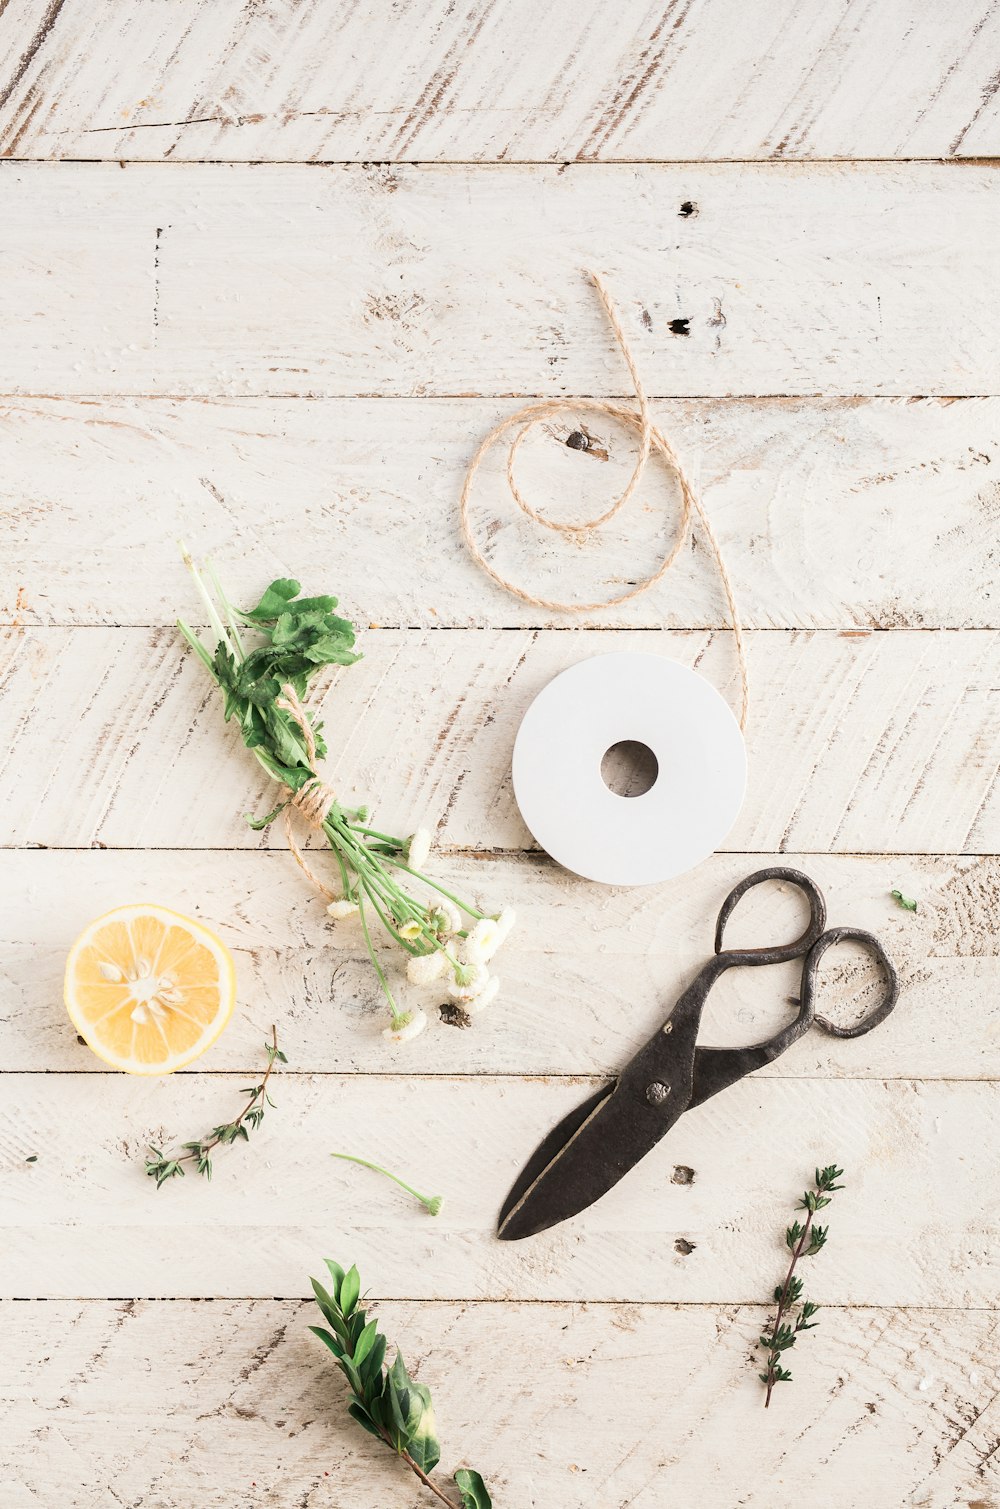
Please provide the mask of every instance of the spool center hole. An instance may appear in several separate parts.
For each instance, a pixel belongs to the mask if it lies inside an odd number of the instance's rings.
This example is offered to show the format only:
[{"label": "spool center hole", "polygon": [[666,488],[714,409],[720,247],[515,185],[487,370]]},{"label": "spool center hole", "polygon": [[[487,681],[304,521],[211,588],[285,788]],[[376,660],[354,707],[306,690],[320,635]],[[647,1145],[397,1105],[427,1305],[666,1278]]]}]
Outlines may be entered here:
[{"label": "spool center hole", "polygon": [[642,796],[651,789],[657,779],[659,771],[658,762],[654,753],[649,747],[639,741],[625,740],[612,745],[602,758],[601,769],[602,778],[609,789],[617,795],[628,798]]}]

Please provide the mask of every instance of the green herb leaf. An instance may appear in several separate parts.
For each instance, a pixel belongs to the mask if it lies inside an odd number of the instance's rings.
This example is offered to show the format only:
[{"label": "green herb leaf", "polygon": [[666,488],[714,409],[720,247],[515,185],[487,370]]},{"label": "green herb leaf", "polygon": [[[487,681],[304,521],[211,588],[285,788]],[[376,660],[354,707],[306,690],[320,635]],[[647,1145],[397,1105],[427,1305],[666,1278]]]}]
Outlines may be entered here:
[{"label": "green herb leaf", "polygon": [[207,1137],[187,1141],[181,1144],[180,1151],[172,1158],[165,1157],[161,1150],[150,1145],[146,1151],[151,1155],[145,1160],[144,1169],[159,1189],[168,1179],[185,1176],[184,1163],[192,1164],[198,1174],[211,1181],[213,1172],[212,1152],[216,1147],[231,1145],[237,1140],[249,1141],[250,1131],[259,1128],[264,1115],[264,1106],[274,1104],[268,1093],[268,1081],[277,1062],[286,1063],[287,1059],[278,1047],[276,1028],[272,1028],[272,1041],[265,1044],[268,1058],[266,1069],[259,1084],[245,1088],[240,1092],[247,1096],[247,1103],[232,1122],[215,1126]]},{"label": "green herb leaf", "polygon": [[340,1287],[339,1300],[339,1306],[345,1317],[350,1315],[355,1307],[360,1294],[360,1280],[357,1268],[353,1265],[343,1279]]},{"label": "green herb leaf", "polygon": [[[355,1398],[348,1405],[349,1414],[371,1434],[387,1443],[424,1481],[441,1458],[430,1388],[410,1377],[399,1347],[389,1371],[382,1371],[387,1344],[374,1319],[366,1322],[364,1310],[357,1308],[361,1281],[355,1266],[346,1273],[337,1263],[326,1260],[335,1286],[332,1296],[315,1278],[311,1282],[318,1305],[334,1331],[311,1325],[310,1330],[323,1341],[347,1379]],[[481,1476],[470,1469],[460,1469],[455,1479],[462,1494],[462,1509],[491,1509],[491,1502]]]},{"label": "green herb leaf", "polygon": [[440,1461],[440,1445],[436,1435],[435,1415],[429,1389],[419,1382],[410,1382],[410,1405],[408,1422],[409,1440],[408,1452],[425,1473],[429,1474]]},{"label": "green herb leaf", "polygon": [[481,1475],[477,1471],[463,1468],[455,1472],[454,1480],[462,1496],[462,1509],[492,1509],[492,1502]]},{"label": "green herb leaf", "polygon": [[277,579],[270,584],[263,594],[256,608],[246,611],[237,610],[240,618],[248,621],[268,623],[274,620],[287,609],[287,604],[297,596],[300,590],[300,584],[292,579]]},{"label": "green herb leaf", "polygon": [[899,889],[892,889],[891,895],[901,908],[907,911],[913,912],[917,911],[918,905],[916,900],[908,897]]}]

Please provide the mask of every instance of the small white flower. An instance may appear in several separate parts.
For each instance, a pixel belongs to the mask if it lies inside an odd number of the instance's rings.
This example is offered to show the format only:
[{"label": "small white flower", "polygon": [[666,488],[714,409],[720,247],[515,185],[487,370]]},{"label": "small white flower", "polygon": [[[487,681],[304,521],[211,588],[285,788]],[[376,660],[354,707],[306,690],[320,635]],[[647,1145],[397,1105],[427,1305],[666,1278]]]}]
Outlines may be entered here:
[{"label": "small white flower", "polygon": [[499,934],[498,947],[506,940],[516,923],[516,913],[514,909],[505,906],[495,920]]},{"label": "small white flower", "polygon": [[329,904],[326,910],[328,915],[335,920],[342,920],[358,914],[359,909],[356,903],[345,898],[340,898]]},{"label": "small white flower", "polygon": [[477,994],[463,1003],[464,1010],[471,1016],[480,1012],[496,998],[500,988],[500,981],[498,977],[492,975],[487,981],[485,987]]},{"label": "small white flower", "polygon": [[490,979],[489,971],[483,961],[468,961],[458,965],[455,978],[448,986],[449,994],[463,1005],[472,1000],[486,989]]},{"label": "small white flower", "polygon": [[432,841],[430,832],[421,826],[409,838],[406,845],[407,863],[414,868],[418,870],[422,869],[430,855]]},{"label": "small white flower", "polygon": [[430,985],[443,973],[447,963],[445,956],[440,950],[435,950],[429,954],[410,957],[407,966],[407,977],[410,982],[417,985]]},{"label": "small white flower", "polygon": [[428,910],[428,919],[435,932],[441,937],[449,936],[459,931],[463,925],[461,915],[457,908],[448,901],[443,898],[431,904]]},{"label": "small white flower", "polygon": [[397,1019],[395,1024],[384,1029],[382,1035],[385,1040],[394,1043],[402,1043],[418,1036],[427,1026],[427,1018],[425,1012],[421,1009],[414,1012],[407,1013]]},{"label": "small white flower", "polygon": [[415,919],[411,919],[400,926],[398,930],[400,937],[407,941],[414,941],[421,937],[423,930],[420,922]]}]

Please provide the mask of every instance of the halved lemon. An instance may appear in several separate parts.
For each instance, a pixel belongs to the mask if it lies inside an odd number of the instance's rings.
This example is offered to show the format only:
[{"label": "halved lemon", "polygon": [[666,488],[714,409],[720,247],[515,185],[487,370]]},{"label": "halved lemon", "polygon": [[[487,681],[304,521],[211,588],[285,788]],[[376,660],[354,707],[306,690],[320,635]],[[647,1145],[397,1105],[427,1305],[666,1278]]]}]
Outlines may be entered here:
[{"label": "halved lemon", "polygon": [[93,1051],[111,1066],[129,1073],[147,1075],[169,1074],[193,1061],[215,1041],[231,1017],[236,995],[235,969],[231,955],[219,938],[198,922],[161,906],[131,905],[112,910],[92,922],[77,939],[70,952],[65,973],[65,1002],[72,1021]]}]

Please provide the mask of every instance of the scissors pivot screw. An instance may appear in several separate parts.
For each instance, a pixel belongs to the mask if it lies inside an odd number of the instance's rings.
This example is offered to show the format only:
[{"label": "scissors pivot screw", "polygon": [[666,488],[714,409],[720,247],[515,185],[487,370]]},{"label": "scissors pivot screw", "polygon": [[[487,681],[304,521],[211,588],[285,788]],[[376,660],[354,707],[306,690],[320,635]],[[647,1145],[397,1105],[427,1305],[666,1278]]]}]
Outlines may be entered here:
[{"label": "scissors pivot screw", "polygon": [[662,1104],[666,1101],[670,1094],[670,1087],[660,1081],[656,1081],[647,1086],[646,1092],[646,1099],[652,1105],[657,1106]]}]

